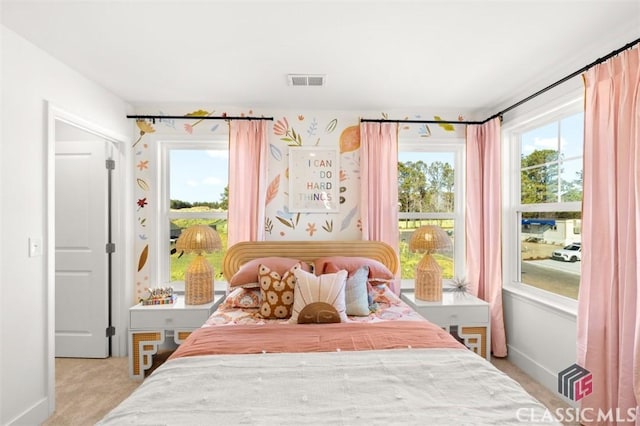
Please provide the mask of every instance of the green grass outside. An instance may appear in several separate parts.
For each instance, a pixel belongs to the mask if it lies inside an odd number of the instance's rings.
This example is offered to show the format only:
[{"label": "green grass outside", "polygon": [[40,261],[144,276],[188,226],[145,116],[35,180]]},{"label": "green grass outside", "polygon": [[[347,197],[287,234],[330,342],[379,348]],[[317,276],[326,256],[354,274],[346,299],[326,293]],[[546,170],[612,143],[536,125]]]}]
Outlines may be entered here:
[{"label": "green grass outside", "polygon": [[[422,258],[423,254],[410,252],[408,246],[411,235],[418,227],[429,224],[440,226],[451,235],[453,231],[453,220],[400,220],[399,225],[400,240],[399,244],[401,271],[401,278],[406,279],[415,278],[415,267]],[[213,267],[215,272],[215,281],[223,281],[222,266],[224,251],[227,247],[227,220],[180,219],[173,221],[174,225],[183,229],[195,224],[205,224],[215,227],[223,243],[224,250],[204,255]],[[182,254],[176,253],[171,256],[171,281],[184,281],[184,272],[196,254]],[[454,270],[453,251],[445,253],[436,253],[432,255],[442,268],[442,278],[454,279]],[[578,284],[569,287],[563,280],[556,288],[547,288],[550,283],[542,281],[528,284],[539,287],[552,292],[565,295],[576,299]],[[535,275],[529,274],[529,280],[535,279]],[[570,290],[571,294],[564,294]],[[569,290],[564,290],[568,286]]]},{"label": "green grass outside", "polygon": [[[176,219],[171,222],[181,229],[185,229],[193,225],[202,224],[214,227],[222,240],[223,250],[211,253],[206,253],[205,256],[208,262],[213,266],[215,275],[214,280],[223,280],[222,269],[223,258],[227,247],[227,221],[222,219],[211,220],[197,219]],[[171,281],[184,281],[184,274],[188,266],[196,255],[192,253],[185,253],[181,255],[177,252],[170,256],[171,260]],[[172,251],[175,247],[175,243],[171,243]],[[193,211],[198,208],[192,208],[188,211]]]},{"label": "green grass outside", "polygon": [[[422,258],[423,254],[419,253],[411,253],[408,248],[408,239],[412,231],[418,227],[427,224],[435,224],[441,226],[445,231],[453,229],[453,221],[447,220],[427,220],[400,221],[400,253],[401,275],[402,279],[410,279],[415,277],[415,267]],[[222,269],[223,257],[227,247],[227,220],[177,219],[172,222],[181,229],[197,224],[204,224],[215,227],[223,243],[224,250],[212,253],[205,254],[206,258],[214,268],[216,281],[223,280]],[[182,254],[176,253],[171,255],[171,281],[184,281],[184,272],[196,254]],[[452,253],[436,253],[432,255],[442,268],[442,278],[454,278],[454,265]]]},{"label": "green grass outside", "polygon": [[[420,227],[424,225],[435,225],[440,227],[453,238],[454,221],[450,219],[437,219],[419,220],[407,219],[405,220],[400,220],[399,225],[400,240],[399,245],[401,272],[401,279],[411,279],[415,278],[415,268],[424,255],[421,253],[412,253],[409,249],[409,241],[413,232]],[[453,250],[447,252],[431,254],[442,269],[442,278],[454,278],[454,267]]]}]

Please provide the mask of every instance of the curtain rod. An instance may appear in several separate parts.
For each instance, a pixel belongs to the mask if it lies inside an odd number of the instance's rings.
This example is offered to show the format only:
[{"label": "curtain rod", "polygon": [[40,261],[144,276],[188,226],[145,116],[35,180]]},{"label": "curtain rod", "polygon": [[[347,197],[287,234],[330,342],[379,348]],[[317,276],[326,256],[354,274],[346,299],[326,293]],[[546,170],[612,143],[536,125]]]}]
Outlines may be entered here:
[{"label": "curtain rod", "polygon": [[591,68],[602,63],[626,50],[630,49],[640,42],[640,38],[639,38],[631,42],[601,58],[598,59],[578,70],[570,74],[520,101],[515,103],[514,104],[495,114],[483,121],[483,124],[495,118],[503,115],[506,113],[544,93],[553,88],[585,72]]},{"label": "curtain rod", "polygon": [[194,120],[248,120],[266,120],[273,121],[273,117],[258,117],[236,116],[212,116],[182,115],[127,115],[126,117],[130,119],[151,120],[154,124],[156,120],[183,119]]},{"label": "curtain rod", "polygon": [[[381,123],[385,122],[400,123],[437,124],[483,124],[497,117],[501,117],[506,113],[569,80],[597,65],[633,47],[640,42],[640,37],[618,49],[613,51],[605,56],[600,58],[527,97],[498,112],[486,119],[481,121],[435,120],[410,120],[388,119],[369,119],[361,118],[360,122],[377,122]],[[185,116],[163,115],[127,115],[127,118],[151,120],[155,123],[155,120],[169,119],[226,120],[266,120],[273,121],[273,117],[257,117],[235,116]]]},{"label": "curtain rod", "polygon": [[404,120],[396,119],[398,120],[392,119],[368,119],[362,118],[359,122],[377,122],[382,123],[386,122],[395,123],[407,123],[430,124],[482,124],[484,121],[461,121],[455,120],[457,121],[437,120]]},{"label": "curtain rod", "polygon": [[406,123],[444,124],[484,124],[497,117],[501,117],[506,113],[527,102],[555,87],[571,79],[597,65],[633,47],[640,42],[640,38],[631,42],[601,58],[598,59],[578,70],[570,74],[546,87],[523,99],[504,109],[482,121],[458,121],[436,120],[404,120],[382,119],[361,119],[360,122],[383,122]]}]

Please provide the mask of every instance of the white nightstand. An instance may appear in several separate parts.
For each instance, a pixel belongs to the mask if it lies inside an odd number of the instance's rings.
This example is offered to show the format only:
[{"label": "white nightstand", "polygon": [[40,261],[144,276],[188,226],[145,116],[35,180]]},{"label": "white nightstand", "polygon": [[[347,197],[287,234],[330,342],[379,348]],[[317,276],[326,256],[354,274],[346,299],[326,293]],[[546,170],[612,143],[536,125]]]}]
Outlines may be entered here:
[{"label": "white nightstand", "polygon": [[173,341],[179,346],[194,330],[202,326],[224,298],[224,294],[215,293],[213,302],[199,305],[185,305],[184,295],[178,295],[177,299],[173,304],[159,305],[143,305],[139,303],[129,309],[130,320],[129,331],[129,345],[128,349],[130,374],[131,378],[144,379],[145,370],[151,367],[153,358],[159,347],[165,340],[167,336],[173,336]]},{"label": "white nightstand", "polygon": [[467,293],[453,292],[443,292],[442,301],[433,302],[416,299],[414,293],[402,291],[401,296],[402,300],[414,309],[422,316],[431,322],[437,324],[450,333],[457,330],[458,336],[463,339],[465,345],[474,352],[490,360],[490,318],[489,303]]}]

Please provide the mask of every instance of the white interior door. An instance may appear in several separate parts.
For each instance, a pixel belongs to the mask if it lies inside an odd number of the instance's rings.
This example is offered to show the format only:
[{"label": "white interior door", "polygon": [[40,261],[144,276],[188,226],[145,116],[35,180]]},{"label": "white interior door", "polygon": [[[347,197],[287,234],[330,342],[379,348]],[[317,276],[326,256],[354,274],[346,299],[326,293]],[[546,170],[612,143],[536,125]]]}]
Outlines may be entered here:
[{"label": "white interior door", "polygon": [[103,140],[65,141],[56,140],[56,144],[55,241],[55,283],[56,287],[55,320],[55,357],[107,358],[109,354],[109,339],[106,334],[109,323],[109,258],[107,252],[109,214],[108,209],[108,171],[105,167],[107,142]]}]

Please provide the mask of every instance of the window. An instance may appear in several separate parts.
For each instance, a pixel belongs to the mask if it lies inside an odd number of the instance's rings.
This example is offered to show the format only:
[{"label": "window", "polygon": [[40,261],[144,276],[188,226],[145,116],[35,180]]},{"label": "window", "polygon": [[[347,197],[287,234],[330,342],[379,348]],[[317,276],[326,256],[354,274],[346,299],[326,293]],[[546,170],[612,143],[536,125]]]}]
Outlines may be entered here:
[{"label": "window", "polygon": [[513,227],[512,244],[517,247],[513,278],[514,282],[573,299],[577,299],[580,280],[581,236],[581,204],[582,196],[583,114],[580,99],[508,131],[507,141],[513,151],[511,165],[517,175],[508,180],[515,183],[512,189],[513,199],[513,209],[509,220]]},{"label": "window", "polygon": [[464,140],[449,142],[430,141],[427,143],[423,140],[418,142],[406,141],[399,144],[398,178],[399,182],[398,194],[399,202],[399,246],[401,265],[401,276],[406,286],[414,278],[416,265],[422,257],[422,253],[411,253],[408,244],[412,233],[419,227],[426,224],[439,226],[451,237],[453,249],[432,254],[442,268],[442,275],[444,279],[464,276]]},{"label": "window", "polygon": [[189,226],[197,224],[205,224],[214,228],[220,236],[224,247],[222,251],[206,254],[206,258],[214,268],[216,281],[222,279],[222,261],[227,244],[228,174],[228,145],[225,141],[189,142],[160,142],[162,190],[160,205],[159,235],[161,239],[160,247],[161,253],[160,257],[161,282],[184,281],[184,272],[195,254],[177,253],[175,249],[175,243],[181,232]]}]

